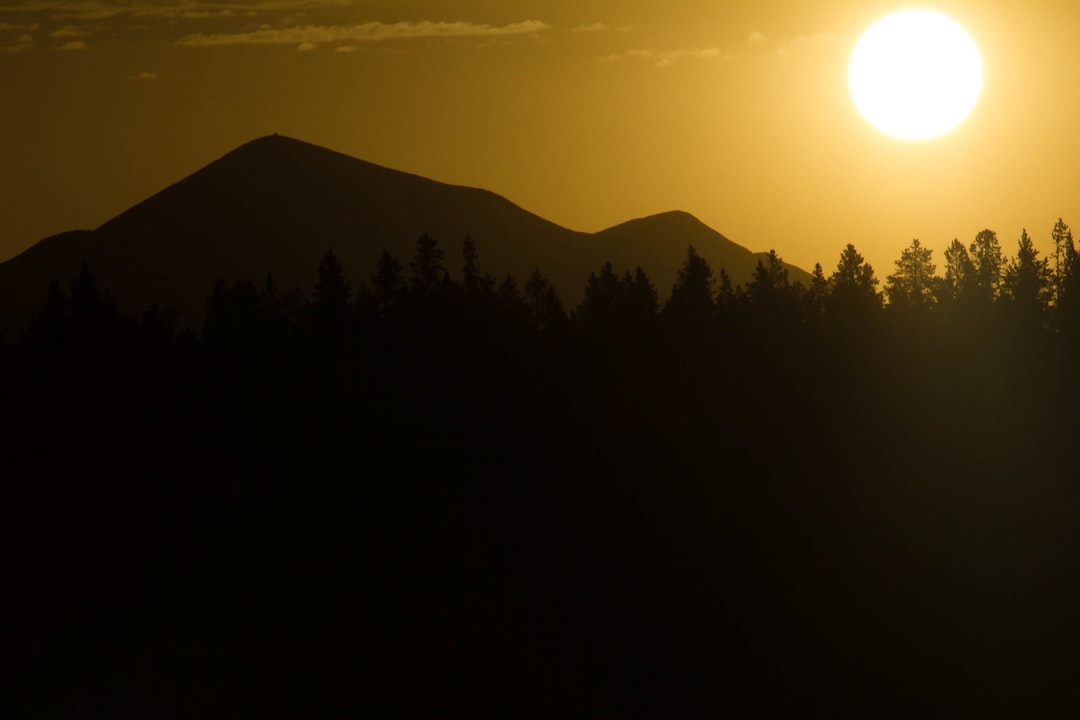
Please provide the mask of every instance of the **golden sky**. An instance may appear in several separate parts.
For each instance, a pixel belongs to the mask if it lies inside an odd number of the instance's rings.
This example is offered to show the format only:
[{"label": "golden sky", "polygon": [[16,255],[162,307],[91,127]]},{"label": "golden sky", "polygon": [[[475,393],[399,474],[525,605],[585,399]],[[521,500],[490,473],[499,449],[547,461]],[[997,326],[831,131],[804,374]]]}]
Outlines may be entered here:
[{"label": "golden sky", "polygon": [[831,270],[845,244],[852,241],[883,278],[912,237],[934,249],[935,262],[954,236],[968,242],[985,226],[997,231],[1008,254],[1025,226],[1044,250],[1057,217],[1080,227],[1080,93],[1080,4],[1072,0],[961,0],[918,4],[951,16],[974,36],[984,63],[984,91],[969,120],[941,138],[915,143],[885,137],[860,117],[847,89],[847,61],[860,33],[880,17],[909,5],[873,0],[757,0],[753,2],[620,0],[2,0],[0,9],[0,259],[9,258],[50,233],[95,226],[253,137],[276,132],[439,181],[489,188],[535,213],[573,229],[591,231],[652,213],[681,208],[753,251],[775,249],[785,260],[809,269],[818,261]]}]

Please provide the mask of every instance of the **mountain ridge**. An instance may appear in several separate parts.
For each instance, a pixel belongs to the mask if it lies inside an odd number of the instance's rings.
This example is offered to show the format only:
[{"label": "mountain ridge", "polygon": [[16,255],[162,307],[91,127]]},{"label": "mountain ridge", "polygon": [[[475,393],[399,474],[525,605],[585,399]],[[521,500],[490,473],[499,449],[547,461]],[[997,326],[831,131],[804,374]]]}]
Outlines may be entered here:
[{"label": "mountain ridge", "polygon": [[[632,219],[593,234],[571,230],[535,214],[490,190],[449,184],[389,168],[286,136],[268,135],[243,144],[91,230],[71,231],[47,238],[0,265],[0,327],[22,327],[38,309],[51,279],[67,284],[84,261],[125,311],[141,312],[153,303],[176,306],[186,324],[200,323],[205,299],[216,280],[250,280],[261,284],[270,273],[281,288],[310,288],[319,259],[332,248],[356,285],[372,276],[384,249],[406,266],[420,234],[431,234],[446,251],[448,267],[455,276],[460,272],[460,245],[467,234],[478,244],[481,270],[500,278],[510,273],[522,284],[537,267],[571,307],[581,298],[589,274],[610,260],[619,271],[641,266],[664,298],[691,243],[717,272],[723,266],[736,283],[746,283],[759,256],[680,210]],[[809,278],[803,270],[789,265],[793,280]]]}]

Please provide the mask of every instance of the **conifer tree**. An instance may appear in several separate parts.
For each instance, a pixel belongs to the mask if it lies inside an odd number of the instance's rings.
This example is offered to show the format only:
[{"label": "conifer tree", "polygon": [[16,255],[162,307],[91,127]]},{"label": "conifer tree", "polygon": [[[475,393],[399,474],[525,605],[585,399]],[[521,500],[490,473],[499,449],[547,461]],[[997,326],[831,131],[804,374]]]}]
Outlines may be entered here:
[{"label": "conifer tree", "polygon": [[830,285],[828,280],[824,275],[823,269],[820,263],[815,263],[810,286],[803,295],[801,302],[804,314],[808,321],[817,324],[825,317],[826,301],[830,291]]},{"label": "conifer tree", "polygon": [[565,312],[554,288],[537,267],[526,284],[525,293],[525,301],[529,309],[529,313],[537,329],[543,330],[565,323],[566,317]]},{"label": "conifer tree", "polygon": [[372,277],[372,292],[374,301],[379,313],[385,317],[401,300],[405,287],[405,281],[402,276],[402,267],[395,257],[388,251],[383,251],[378,263],[377,271]]},{"label": "conifer tree", "polygon": [[940,300],[954,304],[972,299],[977,292],[976,283],[976,270],[967,249],[958,239],[954,239],[944,253],[945,263],[945,275],[939,295]]},{"label": "conifer tree", "polygon": [[432,292],[447,279],[447,274],[444,266],[445,252],[429,234],[425,233],[418,238],[414,259],[409,263],[413,273],[412,280],[412,292],[421,294]]},{"label": "conifer tree", "polygon": [[1052,241],[1054,249],[1054,262],[1052,270],[1053,280],[1053,301],[1055,305],[1059,305],[1070,266],[1072,257],[1076,252],[1071,229],[1060,217],[1052,230]]},{"label": "conifer tree", "polygon": [[1047,309],[1051,293],[1051,276],[1048,259],[1040,259],[1031,239],[1024,228],[1018,243],[1018,249],[1016,257],[1010,260],[1004,274],[1002,284],[1003,294],[1009,299],[1016,309],[1026,317],[1031,318]]},{"label": "conifer tree", "polygon": [[970,248],[970,258],[973,264],[975,272],[974,286],[979,300],[987,303],[997,298],[1001,282],[1001,275],[1004,268],[1004,261],[1000,243],[995,232],[987,228],[978,233]]},{"label": "conifer tree", "polygon": [[876,288],[878,281],[872,267],[855,248],[850,242],[841,254],[837,267],[830,278],[831,291],[827,303],[830,315],[852,319],[865,316],[881,307],[881,297]]},{"label": "conifer tree", "polygon": [[326,330],[334,333],[341,332],[345,327],[350,311],[351,283],[345,278],[343,266],[332,251],[327,251],[318,268],[311,309],[313,322]]},{"label": "conifer tree", "polygon": [[896,273],[887,277],[886,291],[891,307],[904,311],[922,312],[931,306],[934,300],[934,292],[936,267],[932,260],[932,250],[923,246],[918,238],[914,238],[909,247],[903,250],[900,257],[896,262]]},{"label": "conifer tree", "polygon": [[664,318],[671,324],[679,327],[683,330],[701,330],[708,327],[712,320],[716,308],[714,294],[714,275],[707,261],[697,253],[692,245],[688,247],[686,259],[678,271],[677,277],[663,311]]}]

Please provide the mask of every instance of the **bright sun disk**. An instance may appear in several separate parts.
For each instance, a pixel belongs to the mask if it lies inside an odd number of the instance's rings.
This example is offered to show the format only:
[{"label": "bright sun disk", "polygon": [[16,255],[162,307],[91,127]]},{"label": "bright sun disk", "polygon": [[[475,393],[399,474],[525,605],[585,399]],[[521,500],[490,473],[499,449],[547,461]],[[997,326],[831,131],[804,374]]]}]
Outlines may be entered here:
[{"label": "bright sun disk", "polygon": [[887,16],[870,27],[858,41],[851,58],[849,68],[849,85],[857,108],[868,121],[880,130],[894,137],[910,140],[928,139],[951,130],[966,118],[975,106],[982,87],[983,71],[979,52],[973,40],[961,26],[943,15],[926,10],[906,10]]}]

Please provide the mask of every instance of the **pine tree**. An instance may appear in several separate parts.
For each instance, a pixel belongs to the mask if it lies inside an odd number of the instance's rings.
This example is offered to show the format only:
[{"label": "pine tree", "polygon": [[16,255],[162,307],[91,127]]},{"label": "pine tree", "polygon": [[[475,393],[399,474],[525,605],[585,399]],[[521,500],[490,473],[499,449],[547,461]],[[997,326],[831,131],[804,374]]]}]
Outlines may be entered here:
[{"label": "pine tree", "polygon": [[827,298],[831,289],[828,279],[824,275],[823,269],[820,263],[815,263],[810,286],[802,297],[803,314],[810,323],[819,324],[825,316]]},{"label": "pine tree", "polygon": [[881,307],[881,297],[876,288],[878,281],[871,266],[850,242],[841,254],[837,267],[830,278],[831,291],[827,301],[829,314],[835,317],[845,317],[849,319],[866,316]]},{"label": "pine tree", "polygon": [[887,278],[886,291],[890,306],[902,311],[923,312],[933,304],[936,266],[932,261],[932,250],[921,245],[920,239],[915,238],[909,247],[903,250],[900,257],[896,262],[896,272]]},{"label": "pine tree", "polygon": [[970,258],[975,269],[974,285],[978,299],[984,302],[993,301],[997,297],[1001,282],[1001,275],[1004,268],[1004,261],[1001,247],[995,232],[987,228],[978,233],[970,248]]},{"label": "pine tree", "polygon": [[1053,282],[1053,301],[1056,306],[1060,303],[1066,281],[1071,259],[1076,252],[1071,229],[1060,217],[1052,230],[1052,240],[1054,249]]},{"label": "pine tree", "polygon": [[372,277],[371,282],[373,290],[372,294],[378,311],[384,318],[396,307],[401,300],[405,289],[405,282],[402,275],[402,267],[395,257],[388,251],[384,251],[380,257],[376,273]]},{"label": "pine tree", "polygon": [[946,302],[955,303],[963,302],[971,299],[977,291],[976,286],[976,270],[967,249],[958,239],[954,239],[944,253],[945,263],[945,277],[942,285],[939,299]]},{"label": "pine tree", "polygon": [[606,262],[601,268],[599,274],[590,273],[586,286],[584,298],[576,311],[576,315],[586,327],[611,327],[617,323],[618,309],[624,293],[624,287],[611,262]]},{"label": "pine tree", "polygon": [[1003,276],[1002,287],[1003,293],[1020,313],[1028,317],[1040,314],[1047,309],[1051,295],[1051,276],[1048,259],[1040,259],[1031,239],[1024,228],[1018,243],[1018,249],[1016,257],[1010,260]]},{"label": "pine tree", "polygon": [[707,261],[692,246],[688,247],[686,259],[678,271],[676,280],[663,310],[663,314],[668,323],[678,327],[683,331],[703,330],[709,326],[712,321],[716,308],[714,294],[714,275]]},{"label": "pine tree", "polygon": [[432,292],[447,279],[447,274],[444,266],[445,252],[430,235],[425,233],[418,238],[414,259],[409,263],[413,273],[412,282],[412,289],[414,293],[424,294]]},{"label": "pine tree", "polygon": [[320,263],[316,282],[314,286],[314,296],[313,303],[317,313],[324,317],[327,323],[342,323],[348,314],[350,305],[351,283],[345,278],[343,266],[332,251],[328,251]]},{"label": "pine tree", "polygon": [[538,329],[542,330],[561,325],[566,322],[566,314],[554,288],[536,267],[526,285],[525,292],[525,301],[534,324]]},{"label": "pine tree", "polygon": [[623,282],[626,287],[627,297],[630,313],[638,320],[647,322],[652,320],[657,313],[659,305],[657,291],[645,272],[639,265],[632,276],[627,272],[624,276]]},{"label": "pine tree", "polygon": [[781,297],[790,291],[789,272],[774,250],[770,250],[765,259],[758,259],[751,279],[746,288],[748,297],[752,305],[762,306],[775,304]]}]

